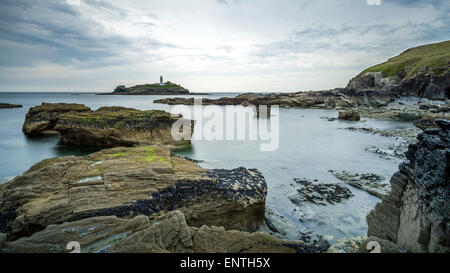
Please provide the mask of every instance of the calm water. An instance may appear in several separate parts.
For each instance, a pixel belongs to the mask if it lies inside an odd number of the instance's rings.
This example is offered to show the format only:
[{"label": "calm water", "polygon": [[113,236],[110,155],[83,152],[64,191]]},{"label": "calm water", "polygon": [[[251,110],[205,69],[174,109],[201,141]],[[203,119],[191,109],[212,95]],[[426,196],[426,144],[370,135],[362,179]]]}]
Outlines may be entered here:
[{"label": "calm water", "polygon": [[[180,154],[204,161],[200,165],[206,168],[233,168],[243,166],[249,168],[256,168],[264,174],[268,184],[267,204],[289,219],[301,230],[308,228],[327,236],[332,242],[340,238],[365,235],[367,231],[366,216],[379,200],[375,197],[349,186],[355,196],[338,205],[320,206],[305,203],[299,208],[288,200],[288,196],[296,192],[291,184],[294,178],[318,179],[321,183],[334,183],[341,182],[329,174],[328,170],[342,170],[361,173],[369,172],[379,174],[389,178],[397,169],[399,160],[386,160],[373,153],[364,150],[369,147],[387,147],[395,141],[389,138],[341,129],[350,126],[381,128],[410,128],[411,124],[384,120],[367,120],[363,122],[329,121],[323,117],[337,117],[337,111],[309,109],[280,109],[279,117],[280,139],[279,150],[272,152],[260,152],[260,143],[256,141],[193,141],[192,148]],[[0,102],[22,104],[25,108],[13,109],[0,109],[0,182],[7,181],[23,172],[41,159],[71,155],[86,155],[96,149],[66,145],[61,143],[58,137],[30,138],[23,135],[21,128],[28,109],[43,102],[60,102],[84,104],[94,109],[104,106],[116,105],[145,110],[150,109],[172,110],[172,106],[151,103],[153,100],[168,96],[98,96],[94,94],[44,93],[0,93]],[[212,98],[226,96],[233,96],[233,94],[217,94],[207,97]],[[199,134],[197,122],[194,134]]]}]

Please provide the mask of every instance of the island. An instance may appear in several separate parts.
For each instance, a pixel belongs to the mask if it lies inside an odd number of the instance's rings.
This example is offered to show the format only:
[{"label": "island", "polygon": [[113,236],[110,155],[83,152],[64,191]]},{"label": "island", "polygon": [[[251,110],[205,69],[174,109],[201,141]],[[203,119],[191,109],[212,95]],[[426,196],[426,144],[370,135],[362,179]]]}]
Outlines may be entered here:
[{"label": "island", "polygon": [[0,109],[16,108],[21,108],[24,106],[15,104],[4,103],[0,103]]},{"label": "island", "polygon": [[164,83],[163,78],[161,75],[159,83],[148,84],[138,85],[131,87],[125,87],[124,85],[120,85],[115,88],[114,92],[110,93],[104,93],[99,95],[186,95],[190,94],[189,90],[185,88],[178,84],[173,83],[169,81],[165,82]]}]

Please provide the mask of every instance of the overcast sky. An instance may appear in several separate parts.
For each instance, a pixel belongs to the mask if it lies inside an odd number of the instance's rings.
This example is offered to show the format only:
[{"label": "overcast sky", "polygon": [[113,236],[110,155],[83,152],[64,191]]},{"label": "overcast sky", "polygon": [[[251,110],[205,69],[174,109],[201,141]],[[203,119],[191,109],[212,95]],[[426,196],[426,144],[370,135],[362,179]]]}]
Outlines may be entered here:
[{"label": "overcast sky", "polygon": [[0,0],[0,91],[111,91],[119,84],[131,85],[158,82],[160,74],[167,80],[178,83],[192,91],[227,92],[254,91],[254,92],[319,90],[345,86],[349,79],[365,68],[381,62],[411,47],[450,39],[450,0],[278,0],[38,0]]}]

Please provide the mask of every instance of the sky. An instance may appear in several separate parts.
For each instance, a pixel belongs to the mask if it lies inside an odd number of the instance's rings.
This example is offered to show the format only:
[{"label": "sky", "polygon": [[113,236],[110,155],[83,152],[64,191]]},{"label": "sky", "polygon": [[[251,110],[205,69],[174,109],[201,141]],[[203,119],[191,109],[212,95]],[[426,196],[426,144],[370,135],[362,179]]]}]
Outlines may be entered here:
[{"label": "sky", "polygon": [[0,91],[110,92],[118,85],[132,86],[138,84],[159,82],[159,76],[163,75],[165,80],[177,83],[193,92],[291,92],[328,89],[345,86],[350,79],[366,68],[386,60],[412,47],[450,39],[450,0],[278,0],[38,0],[0,0]]}]

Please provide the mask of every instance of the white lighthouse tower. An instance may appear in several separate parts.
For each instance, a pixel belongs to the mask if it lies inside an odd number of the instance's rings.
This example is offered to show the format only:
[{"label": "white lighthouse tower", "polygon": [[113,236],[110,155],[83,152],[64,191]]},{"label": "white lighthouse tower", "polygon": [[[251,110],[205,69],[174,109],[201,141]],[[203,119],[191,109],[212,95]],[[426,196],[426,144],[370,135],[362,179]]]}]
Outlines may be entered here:
[{"label": "white lighthouse tower", "polygon": [[163,76],[160,76],[160,86],[164,85],[163,78]]}]

